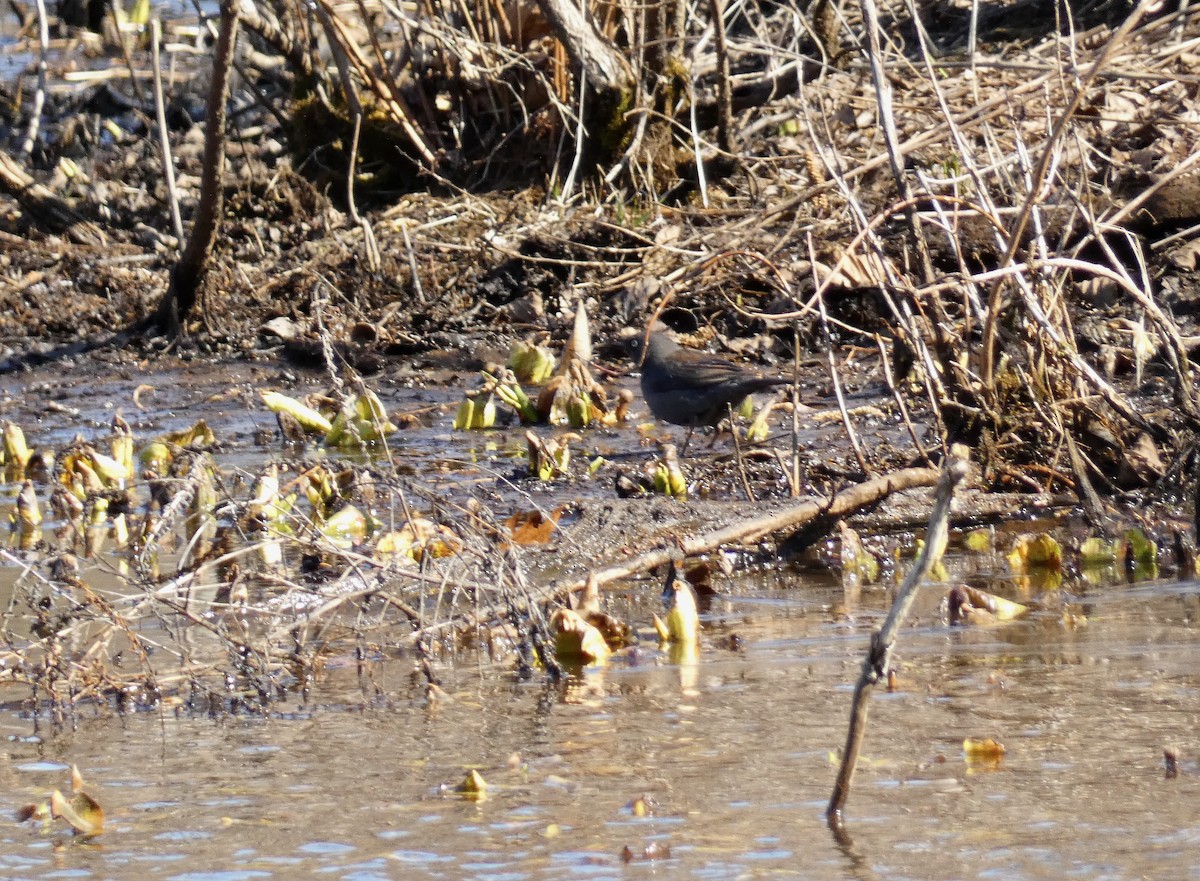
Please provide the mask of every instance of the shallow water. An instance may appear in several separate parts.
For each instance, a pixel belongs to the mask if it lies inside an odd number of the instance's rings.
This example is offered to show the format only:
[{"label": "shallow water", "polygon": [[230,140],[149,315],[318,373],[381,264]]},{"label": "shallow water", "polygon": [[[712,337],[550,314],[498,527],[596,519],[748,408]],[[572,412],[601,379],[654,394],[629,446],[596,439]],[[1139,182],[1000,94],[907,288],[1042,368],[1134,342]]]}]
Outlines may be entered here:
[{"label": "shallow water", "polygon": [[[124,716],[86,704],[64,729],[24,713],[28,690],[0,687],[0,817],[66,786],[70,764],[78,765],[108,815],[105,833],[88,843],[13,820],[0,821],[0,878],[195,879],[199,881],[298,877],[488,879],[675,877],[715,879],[1200,878],[1197,764],[1190,757],[1200,701],[1200,677],[1195,670],[1200,584],[1172,583],[1071,587],[1085,626],[1066,626],[1055,612],[996,628],[961,630],[943,626],[936,609],[946,585],[926,586],[898,648],[899,690],[873,695],[870,727],[847,815],[850,841],[836,842],[823,822],[862,652],[891,599],[885,590],[850,595],[827,577],[773,570],[724,580],[708,613],[699,663],[680,667],[647,643],[565,686],[517,682],[508,668],[464,659],[434,665],[448,698],[430,703],[411,656],[357,665],[345,654],[330,658],[308,697],[290,696],[265,716],[217,716],[172,709]],[[277,447],[254,445],[255,432],[274,426],[256,398],[259,387],[292,389],[278,367],[250,364],[224,375],[187,367],[145,376],[121,370],[88,383],[47,372],[0,383],[0,418],[20,421],[34,445],[62,446],[79,430],[103,432],[112,411],[95,409],[97,398],[123,409],[141,439],[207,417],[223,443],[218,459],[256,469]],[[507,468],[506,434],[451,435],[446,411],[431,428],[400,432],[393,447],[423,466],[427,479],[468,482]],[[392,411],[453,402],[453,390],[383,383],[377,387]],[[1011,590],[1002,558],[959,555],[947,565],[977,585]],[[965,737],[996,737],[1009,751],[997,767],[969,765],[960,748]],[[657,583],[623,588],[625,612],[643,630],[657,604]],[[468,801],[452,790],[473,767],[490,783],[485,801]],[[636,439],[598,434],[588,442],[612,446],[609,455],[637,451]],[[1185,758],[1182,776],[1164,780],[1162,752],[1177,747]],[[136,409],[131,391],[142,380],[156,386]],[[0,566],[0,599],[19,570]],[[652,806],[644,818],[629,807],[640,796]],[[477,462],[478,471],[441,465]]]},{"label": "shallow water", "polygon": [[[835,843],[822,821],[866,633],[882,614],[883,597],[848,616],[839,589],[797,583],[767,586],[716,602],[698,665],[678,668],[649,648],[563,687],[515,683],[503,668],[439,667],[449,699],[429,706],[403,658],[357,671],[349,664],[328,670],[308,703],[284,703],[267,719],[83,712],[73,732],[35,736],[33,723],[12,710],[0,714],[0,730],[9,736],[0,770],[0,809],[6,814],[65,785],[68,765],[79,765],[108,814],[108,830],[91,845],[43,835],[32,825],[0,824],[0,876],[207,879],[308,877],[488,879],[651,876],[706,878],[1183,878],[1200,876],[1197,768],[1188,763],[1179,779],[1163,779],[1163,747],[1192,748],[1200,684],[1195,664],[1200,585],[1178,583],[1104,589],[1087,599],[1088,625],[1068,630],[1052,617],[975,632],[920,625],[900,638],[900,691],[875,693],[864,755],[847,810],[852,845]],[[997,768],[974,768],[963,761],[961,741],[994,735],[1009,751]],[[490,783],[486,800],[472,803],[451,791],[473,767]],[[650,845],[669,848],[669,858],[622,864],[622,848],[641,854]],[[651,817],[635,817],[628,805],[642,795],[654,805]],[[742,637],[742,651],[727,649],[731,631]],[[939,590],[930,586],[923,603],[932,608]]]}]

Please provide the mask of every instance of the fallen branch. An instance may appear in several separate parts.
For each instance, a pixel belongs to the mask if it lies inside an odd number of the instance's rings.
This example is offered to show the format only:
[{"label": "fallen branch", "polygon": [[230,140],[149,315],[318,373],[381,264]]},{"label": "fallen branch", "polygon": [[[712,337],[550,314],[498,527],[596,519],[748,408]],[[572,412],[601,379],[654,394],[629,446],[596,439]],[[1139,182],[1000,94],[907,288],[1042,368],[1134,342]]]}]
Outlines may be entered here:
[{"label": "fallen branch", "polygon": [[594,572],[584,579],[559,588],[551,599],[558,599],[583,591],[582,603],[584,607],[598,604],[598,590],[603,585],[660,566],[684,556],[703,554],[727,545],[756,541],[774,532],[809,527],[818,520],[836,521],[901,490],[933,485],[938,477],[937,469],[911,468],[868,480],[840,492],[828,499],[808,499],[781,511],[744,521],[695,537],[680,537],[672,544],[642,553],[625,561]]},{"label": "fallen branch", "polygon": [[941,554],[947,538],[951,502],[956,488],[967,475],[968,457],[965,446],[955,444],[938,482],[936,498],[922,552],[895,596],[891,610],[883,626],[873,634],[854,693],[849,726],[841,764],[826,815],[829,826],[837,832],[843,828],[843,812],[865,733],[868,711],[869,689],[887,675],[892,652],[899,630],[916,596],[917,589]]}]

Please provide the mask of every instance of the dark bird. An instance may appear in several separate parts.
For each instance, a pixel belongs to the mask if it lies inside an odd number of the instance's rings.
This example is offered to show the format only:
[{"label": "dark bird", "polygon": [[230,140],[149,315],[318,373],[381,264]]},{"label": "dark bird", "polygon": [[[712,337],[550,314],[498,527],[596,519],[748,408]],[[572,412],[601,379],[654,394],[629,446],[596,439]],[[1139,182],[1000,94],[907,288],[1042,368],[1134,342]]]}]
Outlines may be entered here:
[{"label": "dark bird", "polygon": [[741,367],[719,356],[681,347],[670,335],[665,325],[658,322],[651,326],[641,373],[641,388],[645,401],[655,417],[667,422],[692,428],[699,426],[716,426],[732,407],[737,408],[746,397],[756,392],[787,383],[786,378],[767,375]]}]

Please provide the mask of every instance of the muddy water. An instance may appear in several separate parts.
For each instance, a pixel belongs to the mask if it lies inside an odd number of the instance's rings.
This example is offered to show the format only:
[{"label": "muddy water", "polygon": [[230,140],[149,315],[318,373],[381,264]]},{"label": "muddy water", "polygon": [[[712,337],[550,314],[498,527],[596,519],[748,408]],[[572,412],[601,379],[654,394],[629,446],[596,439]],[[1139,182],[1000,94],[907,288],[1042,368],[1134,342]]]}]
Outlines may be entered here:
[{"label": "muddy water", "polygon": [[[990,630],[950,630],[935,614],[944,586],[928,586],[901,642],[899,690],[875,695],[864,758],[848,807],[850,841],[834,841],[822,818],[844,733],[851,689],[870,630],[880,622],[890,598],[883,591],[849,599],[838,585],[799,574],[775,573],[729,580],[705,617],[704,644],[696,665],[673,665],[649,643],[564,686],[516,682],[508,670],[465,659],[436,668],[447,697],[430,703],[410,657],[357,666],[344,656],[331,659],[310,695],[278,703],[269,717],[210,717],[173,710],[119,717],[108,710],[83,708],[68,730],[55,729],[22,713],[23,691],[0,689],[0,817],[66,786],[69,765],[78,764],[108,815],[106,832],[90,843],[0,819],[0,878],[195,879],[199,881],[302,877],[492,879],[674,877],[678,878],[1200,878],[1199,768],[1193,759],[1200,690],[1195,664],[1200,585],[1163,583],[1075,588],[1084,626],[1065,626],[1056,612]],[[217,383],[201,374],[158,375],[141,411],[132,406],[133,373],[81,384],[43,376],[4,387],[0,417],[21,420],[34,443],[60,444],[109,418],[93,406],[98,395],[138,417],[138,436],[184,427],[205,415],[225,441],[222,461],[262,462],[254,431],[272,424],[253,400],[255,388],[282,380],[273,368],[250,365]],[[401,438],[412,456],[480,458],[486,450],[456,448],[442,421]],[[967,764],[960,749],[964,737],[996,737],[1009,751],[995,768]],[[419,408],[450,394],[398,386],[382,390],[390,406]],[[1003,565],[959,558],[949,566],[1004,589]],[[453,790],[473,767],[489,782],[486,800],[469,802]],[[644,628],[659,586],[626,586]],[[1186,760],[1179,779],[1163,779],[1163,748],[1178,748]],[[18,570],[0,567],[0,589],[5,595]],[[651,808],[643,817],[629,807],[640,796]],[[48,400],[81,414],[44,409]]]},{"label": "muddy water", "polygon": [[[1188,765],[1179,779],[1163,779],[1162,747],[1194,751],[1200,680],[1196,672],[1195,584],[1103,589],[1087,601],[1088,626],[1069,630],[1049,619],[972,633],[919,625],[901,638],[901,691],[875,695],[865,757],[848,809],[852,845],[835,843],[822,821],[861,648],[883,602],[846,613],[838,590],[793,580],[721,600],[707,618],[706,643],[696,666],[678,668],[649,649],[563,687],[515,683],[502,669],[440,668],[449,698],[430,706],[408,677],[409,663],[330,669],[308,703],[284,704],[270,719],[84,714],[74,732],[40,735],[17,712],[0,713],[0,729],[8,738],[0,768],[0,807],[5,814],[65,783],[69,763],[79,764],[109,814],[108,830],[93,844],[71,843],[10,822],[0,824],[0,878],[226,879],[315,877],[480,879],[675,877],[710,878],[1188,878],[1200,871],[1199,769]],[[961,741],[966,736],[995,736],[1009,751],[997,768],[971,767],[962,760]],[[472,803],[449,791],[473,767],[490,783],[486,800]],[[651,845],[670,858],[622,865],[623,847],[640,854]],[[649,817],[634,817],[628,804],[641,795],[653,806]],[[727,648],[732,631],[742,637],[742,651]]]}]

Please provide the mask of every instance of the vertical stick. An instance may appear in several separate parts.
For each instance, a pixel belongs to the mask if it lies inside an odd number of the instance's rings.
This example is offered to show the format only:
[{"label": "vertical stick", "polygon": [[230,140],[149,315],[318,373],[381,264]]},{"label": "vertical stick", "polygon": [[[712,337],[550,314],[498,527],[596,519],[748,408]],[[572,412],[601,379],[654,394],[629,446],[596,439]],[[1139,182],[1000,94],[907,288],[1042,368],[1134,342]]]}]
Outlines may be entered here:
[{"label": "vertical stick", "polygon": [[801,491],[801,481],[799,419],[800,398],[799,391],[800,361],[800,345],[799,320],[794,320],[793,325],[793,379],[791,391],[792,405],[792,437],[791,482],[791,498],[799,498]]},{"label": "vertical stick", "polygon": [[228,98],[232,61],[239,21],[236,0],[221,0],[219,27],[213,55],[213,69],[207,106],[204,150],[199,199],[190,236],[171,275],[170,284],[149,323],[166,334],[179,335],[196,304],[197,296],[208,269],[208,262],[217,234],[223,210],[222,178],[225,166],[225,145],[226,103]]},{"label": "vertical stick", "polygon": [[177,240],[182,244],[184,232],[181,217],[165,112],[165,102],[160,61],[161,24],[159,19],[156,15],[151,21],[151,41],[155,105],[163,168],[172,222]]},{"label": "vertical stick", "polygon": [[47,65],[48,41],[48,18],[45,0],[36,0],[38,19],[39,52],[38,73],[38,83],[30,120],[25,139],[21,147],[22,154],[28,156],[32,151],[37,139],[42,111],[44,106]]},{"label": "vertical stick", "polygon": [[735,149],[732,128],[732,112],[729,59],[724,18],[724,0],[711,0],[711,11],[713,22],[718,64],[718,143],[721,150],[728,154],[733,154]]},{"label": "vertical stick", "polygon": [[956,444],[952,447],[937,486],[935,501],[922,552],[897,593],[888,616],[882,627],[873,634],[854,693],[847,736],[841,764],[826,815],[828,825],[837,832],[843,828],[843,813],[866,728],[869,691],[879,680],[886,677],[898,632],[916,596],[917,589],[941,554],[947,537],[951,501],[955,490],[968,472],[968,452],[965,446]]}]

